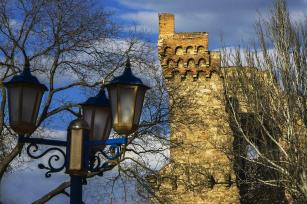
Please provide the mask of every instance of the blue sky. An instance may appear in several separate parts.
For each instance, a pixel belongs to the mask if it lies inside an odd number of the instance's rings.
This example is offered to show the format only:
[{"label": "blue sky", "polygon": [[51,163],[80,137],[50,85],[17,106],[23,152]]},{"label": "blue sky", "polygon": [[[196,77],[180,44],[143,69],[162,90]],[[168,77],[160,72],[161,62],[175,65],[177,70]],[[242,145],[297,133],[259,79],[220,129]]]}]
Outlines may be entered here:
[{"label": "blue sky", "polygon": [[[267,15],[270,7],[273,1],[269,0],[180,0],[101,0],[101,5],[107,10],[114,12],[114,19],[126,30],[136,28],[141,31],[146,31],[146,34],[155,45],[158,37],[158,13],[165,12],[169,12],[175,14],[175,26],[177,32],[191,32],[204,31],[209,32],[209,49],[218,49],[221,45],[220,40],[222,35],[227,46],[237,46],[255,38],[254,25],[255,20],[261,15]],[[289,0],[288,5],[291,16],[296,20],[302,20],[307,14],[307,0]],[[68,123],[73,117],[68,114],[61,114],[47,120],[45,124],[48,127],[62,130],[67,128]],[[84,91],[77,89],[73,89],[61,94],[63,98],[73,98],[70,96],[77,96],[74,100],[81,102],[85,100]]]},{"label": "blue sky", "polygon": [[[106,0],[101,2],[106,9],[114,11],[117,20],[122,23],[125,23],[127,27],[135,28],[146,31],[153,41],[157,41],[158,31],[158,13],[165,12],[169,12],[175,14],[176,27],[176,31],[181,32],[204,31],[209,32],[209,45],[210,49],[216,49],[220,47],[220,40],[222,34],[226,44],[230,46],[236,46],[250,40],[254,39],[255,35],[253,26],[256,19],[261,15],[267,15],[273,0],[187,0]],[[288,0],[288,6],[292,17],[296,20],[303,19],[307,14],[307,0]]]}]

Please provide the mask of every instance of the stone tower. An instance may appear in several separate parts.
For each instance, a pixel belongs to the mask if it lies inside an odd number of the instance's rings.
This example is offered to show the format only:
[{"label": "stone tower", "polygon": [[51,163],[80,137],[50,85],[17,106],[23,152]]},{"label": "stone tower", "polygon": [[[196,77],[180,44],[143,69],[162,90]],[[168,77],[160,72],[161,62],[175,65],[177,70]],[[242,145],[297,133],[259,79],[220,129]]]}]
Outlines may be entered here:
[{"label": "stone tower", "polygon": [[163,13],[159,15],[159,31],[158,50],[161,64],[165,78],[165,82],[169,95],[170,123],[171,134],[170,163],[161,170],[160,175],[155,181],[157,190],[157,198],[160,202],[171,203],[204,203],[208,204],[229,203],[239,203],[239,194],[238,189],[235,183],[235,176],[231,160],[233,148],[232,149],[233,140],[225,108],[223,84],[220,71],[220,53],[216,51],[208,51],[208,32],[203,32],[181,33],[175,32],[174,15],[167,13]]}]

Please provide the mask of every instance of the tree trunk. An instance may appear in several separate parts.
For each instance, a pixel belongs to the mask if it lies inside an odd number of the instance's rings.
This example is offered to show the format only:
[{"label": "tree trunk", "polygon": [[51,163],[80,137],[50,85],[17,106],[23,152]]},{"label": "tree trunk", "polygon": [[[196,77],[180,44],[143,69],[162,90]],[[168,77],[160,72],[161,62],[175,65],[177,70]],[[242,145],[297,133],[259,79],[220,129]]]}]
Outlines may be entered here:
[{"label": "tree trunk", "polygon": [[1,180],[11,161],[20,153],[22,148],[17,144],[9,154],[4,158],[3,157],[3,161],[1,161],[0,168],[0,183],[1,181]]}]

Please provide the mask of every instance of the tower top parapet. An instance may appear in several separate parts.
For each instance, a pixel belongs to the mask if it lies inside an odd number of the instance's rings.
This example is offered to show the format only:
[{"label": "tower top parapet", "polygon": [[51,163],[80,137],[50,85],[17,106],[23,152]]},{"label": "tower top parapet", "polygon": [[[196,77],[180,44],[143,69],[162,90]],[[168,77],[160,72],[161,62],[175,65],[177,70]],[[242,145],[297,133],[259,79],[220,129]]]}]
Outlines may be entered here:
[{"label": "tower top parapet", "polygon": [[174,15],[170,13],[162,13],[160,14],[159,15],[159,36],[166,36],[173,35],[175,32],[175,28]]},{"label": "tower top parapet", "polygon": [[179,75],[184,78],[188,75],[192,75],[195,80],[200,76],[203,75],[210,78],[212,72],[220,73],[220,52],[216,51],[208,51],[208,32],[175,32],[175,21],[174,14],[168,13],[159,13],[159,35],[158,48],[160,61],[163,69],[165,78],[171,78],[175,75]]}]

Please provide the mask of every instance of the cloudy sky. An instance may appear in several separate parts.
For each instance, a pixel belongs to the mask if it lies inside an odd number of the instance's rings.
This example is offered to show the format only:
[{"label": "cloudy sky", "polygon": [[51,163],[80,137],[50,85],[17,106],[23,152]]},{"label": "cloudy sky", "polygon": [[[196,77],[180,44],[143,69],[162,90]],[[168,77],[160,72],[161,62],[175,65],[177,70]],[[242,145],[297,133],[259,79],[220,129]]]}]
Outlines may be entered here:
[{"label": "cloudy sky", "polygon": [[[181,32],[204,31],[209,32],[209,45],[211,49],[217,49],[220,45],[220,36],[223,35],[224,40],[227,45],[232,46],[240,44],[254,38],[254,31],[253,24],[260,13],[265,16],[268,12],[273,0],[105,0],[103,4],[107,8],[115,11],[119,21],[133,25],[142,30],[149,32],[153,40],[157,40],[158,24],[158,13],[165,12],[169,12],[175,14],[175,26],[177,32]],[[307,0],[288,0],[288,6],[292,17],[297,20],[302,19],[307,15]]]}]

